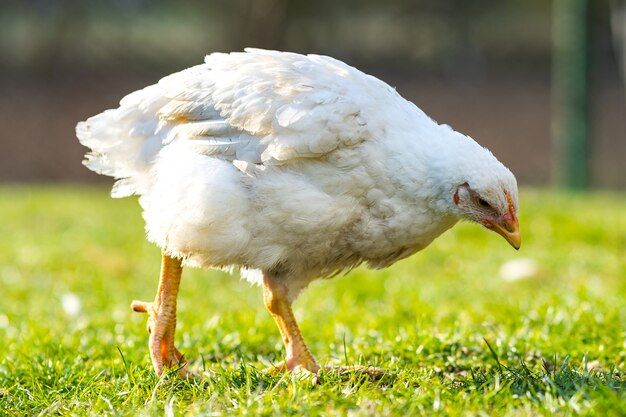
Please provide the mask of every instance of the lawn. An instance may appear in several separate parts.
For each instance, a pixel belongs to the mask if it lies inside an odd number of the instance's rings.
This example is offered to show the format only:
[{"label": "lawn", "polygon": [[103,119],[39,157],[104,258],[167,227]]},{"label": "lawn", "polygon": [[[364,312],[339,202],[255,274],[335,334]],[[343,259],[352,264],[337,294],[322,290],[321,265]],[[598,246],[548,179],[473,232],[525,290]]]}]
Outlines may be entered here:
[{"label": "lawn", "polygon": [[307,375],[268,376],[259,371],[281,360],[282,342],[271,317],[264,310],[260,290],[224,272],[186,269],[181,286],[177,343],[203,380],[184,381],[171,374],[159,379],[154,375],[148,358],[145,316],[133,313],[128,306],[133,299],[151,300],[156,289],[160,258],[159,249],[145,242],[141,214],[135,199],[112,200],[102,187],[0,187],[0,342],[0,415],[208,415],[212,416],[303,415],[353,416],[478,415],[516,416],[555,415],[626,415],[626,195],[613,193],[571,194],[524,189],[521,196],[522,249],[517,253],[500,237],[469,224],[458,225],[421,253],[379,272],[360,268],[341,278],[315,283],[296,301],[295,309],[309,347],[323,364],[369,364],[389,370],[383,380],[371,382],[358,373],[323,373],[315,385]]}]

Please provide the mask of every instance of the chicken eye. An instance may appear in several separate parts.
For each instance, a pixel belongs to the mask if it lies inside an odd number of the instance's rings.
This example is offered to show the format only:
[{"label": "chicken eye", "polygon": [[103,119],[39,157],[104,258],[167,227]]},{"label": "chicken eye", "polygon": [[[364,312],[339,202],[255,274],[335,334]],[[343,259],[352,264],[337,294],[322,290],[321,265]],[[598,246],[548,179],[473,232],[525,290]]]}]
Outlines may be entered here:
[{"label": "chicken eye", "polygon": [[486,208],[491,208],[491,205],[485,200],[481,198],[478,198],[478,203],[481,207]]}]

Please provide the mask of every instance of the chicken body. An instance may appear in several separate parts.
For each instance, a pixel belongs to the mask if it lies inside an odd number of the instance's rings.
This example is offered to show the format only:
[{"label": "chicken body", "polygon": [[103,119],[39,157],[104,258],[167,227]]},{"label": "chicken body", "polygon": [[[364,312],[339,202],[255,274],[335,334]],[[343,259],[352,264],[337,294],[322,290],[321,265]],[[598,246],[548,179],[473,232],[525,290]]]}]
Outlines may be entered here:
[{"label": "chicken body", "polygon": [[[205,63],[169,76],[124,98],[117,109],[108,110],[77,125],[79,141],[93,150],[86,163],[91,170],[120,179],[113,190],[113,196],[139,195],[149,239],[164,249],[164,272],[160,280],[167,285],[178,264],[214,268],[240,268],[245,279],[263,286],[267,308],[276,320],[287,345],[287,368],[319,369],[304,343],[293,343],[300,337],[289,307],[300,291],[314,279],[329,277],[363,263],[378,269],[419,251],[461,219],[473,220],[503,235],[513,246],[520,246],[517,225],[517,188],[514,176],[491,153],[469,138],[435,122],[383,82],[332,58],[248,49],[246,53],[208,55]],[[171,334],[167,342],[156,341],[152,354],[156,370],[181,360],[173,345],[175,319],[164,327],[163,334]],[[160,295],[154,303],[137,303],[135,310],[150,312],[153,326],[159,322]]]},{"label": "chicken body", "polygon": [[[395,188],[397,166],[385,166],[378,160],[368,160],[365,154],[380,153],[380,144],[339,151],[321,161],[307,161],[288,166],[270,167],[250,175],[243,173],[230,162],[198,154],[186,144],[177,144],[164,151],[153,167],[163,176],[157,178],[151,193],[141,199],[150,239],[167,249],[168,253],[184,259],[187,264],[206,267],[244,267],[243,275],[252,282],[261,284],[262,275],[258,271],[272,272],[286,281],[291,299],[312,280],[331,275],[364,262],[376,267],[384,267],[425,247],[436,237],[455,223],[455,217],[437,212],[438,198],[429,190]],[[341,160],[342,168],[336,169],[337,158]]]}]

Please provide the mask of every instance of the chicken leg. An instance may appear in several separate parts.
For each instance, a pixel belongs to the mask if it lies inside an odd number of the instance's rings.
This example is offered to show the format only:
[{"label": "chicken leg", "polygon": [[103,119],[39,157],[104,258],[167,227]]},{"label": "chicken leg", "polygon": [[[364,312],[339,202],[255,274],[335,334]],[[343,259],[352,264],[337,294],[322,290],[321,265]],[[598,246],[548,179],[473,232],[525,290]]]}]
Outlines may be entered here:
[{"label": "chicken leg", "polygon": [[287,353],[284,363],[269,369],[268,372],[297,371],[302,370],[317,374],[320,368],[313,356],[306,345],[297,323],[291,307],[291,303],[287,296],[287,287],[279,280],[267,274],[264,274],[263,283],[263,293],[265,306],[276,322],[283,339]]},{"label": "chicken leg", "polygon": [[[264,274],[263,285],[264,302],[267,309],[274,318],[283,338],[287,353],[284,362],[276,366],[266,369],[266,372],[275,373],[290,371],[307,371],[316,375],[321,369],[305,343],[304,339],[298,326],[289,301],[285,284],[267,274]],[[345,373],[358,373],[366,376],[373,381],[381,379],[387,372],[383,369],[369,366],[351,365],[349,366],[326,366],[324,370]]]},{"label": "chicken leg", "polygon": [[160,279],[156,296],[154,302],[132,301],[131,308],[137,312],[148,313],[147,329],[150,334],[149,339],[149,347],[152,363],[157,375],[160,375],[165,367],[180,367],[178,372],[181,377],[187,377],[191,374],[184,366],[186,361],[174,345],[176,322],[177,297],[182,273],[182,267],[180,259],[173,258],[163,253]]}]

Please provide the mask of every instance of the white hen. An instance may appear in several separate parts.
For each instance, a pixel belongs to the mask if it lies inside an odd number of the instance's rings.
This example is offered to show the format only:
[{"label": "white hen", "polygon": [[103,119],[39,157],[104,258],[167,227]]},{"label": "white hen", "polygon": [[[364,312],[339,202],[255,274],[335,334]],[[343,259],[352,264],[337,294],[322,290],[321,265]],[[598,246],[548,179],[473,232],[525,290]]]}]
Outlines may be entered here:
[{"label": "white hen", "polygon": [[275,369],[305,369],[316,373],[320,368],[304,343],[291,310],[291,302],[312,280],[333,275],[362,263],[379,269],[420,250],[461,219],[471,220],[501,234],[517,249],[520,244],[517,216],[517,186],[514,176],[489,151],[446,125],[439,125],[385,83],[330,57],[249,49],[244,53],[207,55],[205,63],[163,78],[159,83],[127,95],[116,109],[108,110],[77,125],[79,142],[92,149],[85,164],[95,172],[119,178],[112,191],[114,198],[139,194],[149,239],[164,249],[161,279],[155,303],[133,302],[135,311],[149,312],[150,350],[155,371],[184,362],[174,345],[177,293],[183,264],[214,268],[240,267],[245,278],[264,287],[265,305],[276,320],[287,348],[285,363]]}]

